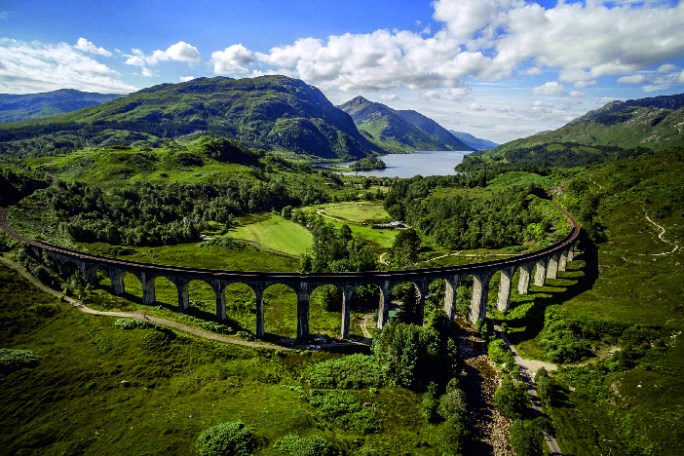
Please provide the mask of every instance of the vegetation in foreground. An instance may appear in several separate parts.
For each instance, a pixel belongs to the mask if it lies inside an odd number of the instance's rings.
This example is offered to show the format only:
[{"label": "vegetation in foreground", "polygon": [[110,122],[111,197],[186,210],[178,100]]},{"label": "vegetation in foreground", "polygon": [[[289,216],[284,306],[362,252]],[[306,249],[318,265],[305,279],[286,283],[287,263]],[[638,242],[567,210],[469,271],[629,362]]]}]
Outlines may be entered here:
[{"label": "vegetation in foreground", "polygon": [[[396,323],[386,337],[377,340],[383,346],[373,356],[361,354],[343,357],[322,353],[255,350],[215,343],[149,325],[128,324],[110,318],[87,315],[58,300],[37,292],[26,295],[26,286],[10,269],[0,266],[0,286],[4,304],[0,309],[0,325],[7,336],[2,344],[14,353],[29,350],[35,355],[32,362],[0,375],[2,421],[6,424],[0,443],[7,454],[194,454],[214,454],[217,449],[233,448],[234,454],[274,455],[319,453],[313,454],[458,454],[469,449],[462,406],[444,408],[436,420],[425,422],[421,410],[421,393],[426,386],[442,404],[442,393],[462,398],[457,382],[444,383],[458,371],[459,362],[452,349],[453,337],[438,321],[424,328]],[[447,430],[460,425],[462,437],[455,439]],[[381,354],[393,352],[399,356],[392,360]],[[436,366],[425,371],[421,366]]]}]

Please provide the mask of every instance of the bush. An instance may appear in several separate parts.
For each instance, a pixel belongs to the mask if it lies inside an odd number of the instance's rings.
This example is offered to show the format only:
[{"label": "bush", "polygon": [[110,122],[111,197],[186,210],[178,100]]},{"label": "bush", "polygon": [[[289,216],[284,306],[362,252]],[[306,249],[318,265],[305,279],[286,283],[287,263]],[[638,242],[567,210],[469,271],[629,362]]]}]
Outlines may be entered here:
[{"label": "bush", "polygon": [[493,362],[502,366],[504,370],[510,370],[514,364],[514,360],[513,356],[505,342],[501,339],[495,339],[488,343],[488,356]]},{"label": "bush", "polygon": [[372,387],[382,387],[389,383],[387,378],[376,363],[373,357],[361,354],[354,354],[340,358],[328,360],[311,365],[305,369],[302,375],[302,380],[308,383],[315,388],[346,389],[358,389]]},{"label": "bush", "polygon": [[542,456],[545,454],[543,445],[544,439],[543,428],[537,420],[514,420],[509,429],[510,437],[510,443],[517,456]]},{"label": "bush", "polygon": [[466,409],[466,397],[463,390],[456,388],[446,392],[445,394],[440,397],[439,401],[438,414],[447,420],[456,416],[464,416]]},{"label": "bush", "polygon": [[441,427],[440,432],[442,454],[446,455],[457,456],[463,455],[469,439],[469,434],[466,427],[464,418],[459,416],[450,417]]},{"label": "bush", "polygon": [[200,456],[250,456],[256,447],[256,441],[251,429],[247,427],[241,422],[236,421],[234,422],[225,422],[207,429],[201,432],[196,442],[196,447],[197,451]]},{"label": "bush", "polygon": [[505,377],[501,385],[496,391],[493,398],[493,405],[506,417],[512,419],[518,419],[525,416],[529,409],[529,397],[525,383],[518,382],[514,383],[509,377]]},{"label": "bush", "polygon": [[31,350],[19,349],[12,349],[2,348],[0,351],[0,373],[9,373],[25,367],[32,367],[36,366],[38,360]]},{"label": "bush", "polygon": [[308,399],[311,405],[319,410],[325,419],[332,421],[337,425],[345,429],[349,429],[359,431],[363,433],[370,433],[378,431],[382,428],[379,417],[375,411],[374,407],[363,406],[356,397],[348,393],[341,391],[315,391],[314,389]]},{"label": "bush", "polygon": [[149,329],[155,327],[148,322],[143,320],[132,319],[128,318],[120,318],[115,321],[113,325],[116,328],[125,330],[142,329]]},{"label": "bush", "polygon": [[282,438],[275,444],[275,448],[289,456],[339,456],[341,453],[336,446],[322,437],[316,436],[302,437],[296,434],[289,434]]}]

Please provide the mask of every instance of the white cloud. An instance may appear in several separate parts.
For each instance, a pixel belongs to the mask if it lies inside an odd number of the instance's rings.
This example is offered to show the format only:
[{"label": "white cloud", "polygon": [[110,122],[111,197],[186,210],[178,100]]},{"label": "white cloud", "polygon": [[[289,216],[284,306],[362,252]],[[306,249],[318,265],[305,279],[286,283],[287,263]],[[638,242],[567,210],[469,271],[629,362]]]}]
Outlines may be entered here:
[{"label": "white cloud", "polygon": [[[624,76],[649,68],[659,67],[670,72],[670,61],[684,55],[684,5],[657,1],[633,2],[563,2],[549,8],[522,0],[435,0],[433,17],[443,25],[435,34],[380,30],[371,33],[334,35],[324,39],[312,37],[298,39],[291,44],[275,47],[266,53],[253,52],[238,44],[211,55],[216,73],[248,73],[254,64],[285,74],[301,78],[326,90],[367,91],[404,87],[426,90],[426,96],[437,96],[441,90],[463,88],[467,78],[482,80],[497,80],[519,71],[528,75],[538,75],[548,71],[558,71],[558,81],[574,83],[577,90],[595,85],[597,78],[610,75]],[[552,91],[553,87],[543,85],[541,91]]]},{"label": "white cloud", "polygon": [[179,79],[182,82],[187,82],[196,79],[196,77],[191,75],[187,75],[189,76],[180,76]]},{"label": "white cloud", "polygon": [[3,64],[0,68],[0,93],[33,93],[68,88],[92,92],[111,93],[127,93],[137,89],[121,81],[119,72],[99,62],[92,57],[83,53],[67,43],[47,44],[36,42],[26,42],[0,37],[0,60]]},{"label": "white cloud", "polygon": [[139,49],[132,49],[132,54],[125,55],[128,59],[124,62],[128,65],[136,66],[140,67],[157,65],[161,62],[170,61],[181,62],[191,64],[198,63],[201,58],[200,54],[197,48],[183,41],[179,42],[170,46],[165,51],[159,50],[155,50],[151,55],[145,55],[143,51]]},{"label": "white cloud", "polygon": [[662,64],[657,70],[658,73],[669,73],[675,71],[676,71],[677,67],[675,65],[671,64]]},{"label": "white cloud", "polygon": [[470,94],[473,91],[469,88],[465,87],[455,87],[457,88],[452,88],[437,90],[428,90],[423,92],[423,96],[428,99],[441,100],[452,101],[456,101],[461,100]]},{"label": "white cloud", "polygon": [[559,82],[555,81],[551,81],[544,84],[540,86],[533,88],[533,94],[537,96],[561,96],[565,95],[565,91],[563,86]]},{"label": "white cloud", "polygon": [[400,99],[399,95],[392,93],[388,94],[381,94],[379,98],[383,101],[387,102],[396,101],[400,100]]},{"label": "white cloud", "polygon": [[647,71],[618,78],[618,83],[635,84],[643,84],[642,89],[646,92],[652,92],[667,89],[675,85],[680,82],[679,77],[680,75],[679,71],[675,65],[668,64],[660,66],[656,71]]},{"label": "white cloud", "polygon": [[683,83],[684,83],[684,71],[683,71],[681,72],[680,73],[678,78],[678,82]]},{"label": "white cloud", "polygon": [[581,91],[571,90],[568,95],[571,97],[576,98],[582,97],[586,94],[585,93]]},{"label": "white cloud", "polygon": [[633,75],[625,76],[618,78],[618,82],[620,83],[627,84],[641,84],[645,82],[646,82],[646,77],[642,74],[635,74]]},{"label": "white cloud", "polygon": [[101,47],[97,47],[94,43],[82,37],[78,39],[78,41],[74,47],[77,49],[87,53],[94,54],[106,57],[111,57],[112,53]]},{"label": "white cloud", "polygon": [[228,47],[221,51],[216,51],[211,54],[211,62],[213,66],[213,70],[215,74],[243,74],[248,72],[248,67],[255,59],[254,54],[241,44],[236,44]]}]

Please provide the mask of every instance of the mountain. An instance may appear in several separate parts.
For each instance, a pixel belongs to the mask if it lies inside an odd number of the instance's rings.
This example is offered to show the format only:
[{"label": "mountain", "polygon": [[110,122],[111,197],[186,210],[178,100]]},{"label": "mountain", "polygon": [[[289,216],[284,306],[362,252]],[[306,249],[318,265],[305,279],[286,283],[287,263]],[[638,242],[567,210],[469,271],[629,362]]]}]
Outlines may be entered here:
[{"label": "mountain", "polygon": [[104,103],[121,97],[121,95],[111,94],[88,93],[70,89],[64,89],[51,92],[21,95],[5,94],[0,94],[0,122],[16,122],[41,118],[69,112]]},{"label": "mountain", "polygon": [[471,147],[476,150],[485,150],[492,149],[498,146],[500,144],[485,139],[479,138],[475,136],[465,132],[461,132],[453,130],[448,130],[451,134],[465,144]]},{"label": "mountain", "polygon": [[373,102],[359,96],[339,106],[344,111],[351,116],[360,132],[376,145],[391,152],[399,153],[412,152],[418,150],[473,150],[454,137],[434,121],[414,111],[405,111],[395,110],[381,103]]},{"label": "mountain", "polygon": [[591,111],[556,130],[538,133],[532,136],[512,141],[491,150],[470,154],[458,168],[463,170],[496,164],[508,164],[520,166],[566,167],[586,165],[639,155],[653,151],[661,151],[684,146],[684,94],[663,96],[624,101],[613,101],[598,109]]},{"label": "mountain", "polygon": [[110,102],[62,115],[30,122],[0,126],[0,142],[11,142],[12,147],[25,146],[37,135],[48,136],[53,143],[67,144],[67,148],[88,145],[146,144],[158,145],[166,138],[177,138],[188,135],[206,135],[233,138],[252,147],[281,150],[325,158],[356,158],[383,151],[368,141],[360,134],[349,115],[337,108],[317,89],[299,80],[281,76],[264,76],[255,78],[235,79],[222,77],[197,79],[179,84],[164,84],[142,90]]}]

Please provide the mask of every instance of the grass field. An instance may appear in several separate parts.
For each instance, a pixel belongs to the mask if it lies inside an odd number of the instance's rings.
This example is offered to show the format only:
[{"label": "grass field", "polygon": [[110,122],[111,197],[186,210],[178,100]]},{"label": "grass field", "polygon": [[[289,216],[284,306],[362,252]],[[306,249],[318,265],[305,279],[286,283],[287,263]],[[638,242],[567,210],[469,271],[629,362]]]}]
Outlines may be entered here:
[{"label": "grass field", "polygon": [[381,202],[367,202],[348,202],[320,205],[303,208],[304,211],[310,213],[317,213],[322,216],[326,222],[331,223],[338,228],[345,224],[349,226],[354,236],[365,241],[376,245],[382,250],[390,249],[398,232],[399,231],[390,229],[373,229],[371,224],[385,222],[390,220],[390,216],[385,210]]},{"label": "grass field", "polygon": [[265,249],[284,253],[284,254],[298,257],[311,249],[313,244],[313,239],[310,231],[300,225],[285,219],[277,215],[273,214],[268,218],[259,222],[242,225],[231,231],[230,236],[236,239],[245,241],[256,244]]},{"label": "grass field", "polygon": [[0,289],[3,299],[0,309],[0,325],[3,330],[2,348],[30,349],[38,358],[37,366],[0,374],[0,421],[4,424],[0,438],[1,453],[11,455],[110,454],[147,455],[194,454],[194,442],[201,430],[225,421],[240,420],[254,429],[259,445],[254,455],[283,455],[272,446],[277,439],[287,434],[318,435],[335,442],[349,453],[388,455],[404,454],[435,455],[433,426],[423,424],[419,409],[420,395],[401,388],[381,388],[376,392],[349,390],[358,400],[372,402],[385,427],[383,432],[367,434],[341,428],[320,418],[316,411],[301,397],[305,387],[298,382],[304,366],[334,356],[326,353],[280,353],[242,348],[203,340],[166,330],[150,329],[123,330],[114,326],[114,319],[87,315],[56,299],[36,292],[26,293],[27,285],[5,266],[0,266]]}]

